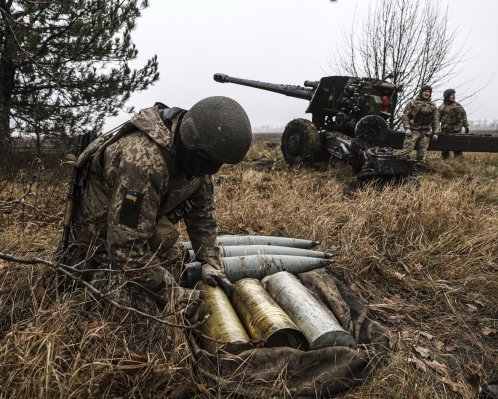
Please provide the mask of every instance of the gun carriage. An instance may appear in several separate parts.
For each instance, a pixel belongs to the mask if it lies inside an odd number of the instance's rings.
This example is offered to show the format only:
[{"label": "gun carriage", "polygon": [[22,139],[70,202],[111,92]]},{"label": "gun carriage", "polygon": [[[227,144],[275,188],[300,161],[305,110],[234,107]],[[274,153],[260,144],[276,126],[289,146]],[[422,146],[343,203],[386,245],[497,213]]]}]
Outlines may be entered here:
[{"label": "gun carriage", "polygon": [[[397,156],[394,149],[402,149],[405,133],[389,129],[388,121],[392,120],[398,94],[404,86],[375,79],[343,76],[326,76],[317,81],[304,81],[304,86],[277,84],[237,78],[218,73],[214,75],[214,80],[221,83],[233,83],[273,92],[310,101],[306,112],[312,115],[311,121],[301,118],[295,119],[288,123],[284,130],[281,141],[281,148],[285,161],[290,165],[323,162],[335,159],[346,161],[352,165],[354,174],[360,179],[375,177],[390,177],[407,175],[413,171],[415,164],[413,160]],[[429,151],[498,152],[498,138],[472,135],[441,135],[437,141],[430,142]]]}]

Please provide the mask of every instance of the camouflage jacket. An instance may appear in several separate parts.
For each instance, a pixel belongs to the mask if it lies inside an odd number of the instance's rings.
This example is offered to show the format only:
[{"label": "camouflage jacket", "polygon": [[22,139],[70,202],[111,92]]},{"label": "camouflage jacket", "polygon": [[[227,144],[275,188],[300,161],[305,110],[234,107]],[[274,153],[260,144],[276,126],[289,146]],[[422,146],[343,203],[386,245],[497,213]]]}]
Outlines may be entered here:
[{"label": "camouflage jacket", "polygon": [[416,131],[428,131],[432,130],[432,133],[437,134],[439,131],[439,119],[437,107],[435,103],[424,99],[420,96],[418,96],[408,102],[403,111],[403,125],[404,129],[410,129]]},{"label": "camouflage jacket", "polygon": [[441,131],[447,133],[460,133],[463,127],[468,128],[468,124],[466,112],[461,104],[457,102],[445,102],[439,106],[438,110],[441,123]]},{"label": "camouflage jacket", "polygon": [[101,241],[106,248],[111,261],[116,267],[139,268],[149,263],[158,247],[168,250],[176,241],[179,234],[173,223],[183,218],[198,259],[205,262],[219,264],[218,249],[216,245],[217,229],[212,178],[208,176],[187,179],[186,175],[175,170],[174,162],[175,152],[173,138],[176,122],[169,131],[159,116],[158,108],[154,106],[140,111],[115,134],[114,138],[104,144],[105,138],[93,142],[81,156],[77,163],[89,160],[89,176],[79,206],[73,230],[75,239],[88,245],[92,242]]}]

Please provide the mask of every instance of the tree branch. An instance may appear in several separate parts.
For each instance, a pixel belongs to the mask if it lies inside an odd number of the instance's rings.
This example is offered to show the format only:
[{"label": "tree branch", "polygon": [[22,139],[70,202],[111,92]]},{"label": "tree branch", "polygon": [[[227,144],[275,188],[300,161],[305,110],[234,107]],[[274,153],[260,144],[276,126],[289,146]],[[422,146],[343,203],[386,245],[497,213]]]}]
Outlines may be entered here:
[{"label": "tree branch", "polygon": [[0,252],[0,259],[19,263],[32,265],[41,264],[50,266],[55,270],[59,271],[71,279],[81,284],[97,297],[105,301],[118,309],[127,311],[146,318],[155,321],[173,328],[177,328],[191,330],[195,330],[208,319],[206,318],[190,326],[173,323],[167,321],[163,319],[132,307],[123,305],[115,301],[86,281],[74,275],[75,270],[72,266],[61,264],[62,263],[56,264],[47,260],[39,258],[35,258],[27,259],[16,257],[12,255]]}]

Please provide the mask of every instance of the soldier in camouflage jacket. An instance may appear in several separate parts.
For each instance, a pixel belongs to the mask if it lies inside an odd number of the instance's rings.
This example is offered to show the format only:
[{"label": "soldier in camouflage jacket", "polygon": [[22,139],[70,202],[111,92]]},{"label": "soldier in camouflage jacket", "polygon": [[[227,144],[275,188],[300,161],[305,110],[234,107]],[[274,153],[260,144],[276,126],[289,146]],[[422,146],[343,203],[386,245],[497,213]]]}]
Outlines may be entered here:
[{"label": "soldier in camouflage jacket", "polygon": [[[174,245],[179,235],[175,224],[183,218],[197,258],[201,262],[204,280],[213,285],[219,284],[226,288],[229,283],[223,272],[216,243],[217,231],[212,175],[225,163],[236,163],[242,159],[250,146],[251,132],[248,117],[238,103],[225,97],[210,97],[197,103],[188,111],[177,108],[169,108],[159,103],[150,108],[142,110],[126,123],[110,138],[103,136],[94,141],[78,159],[77,166],[88,164],[89,172],[87,183],[82,195],[73,229],[74,239],[69,251],[70,262],[85,268],[98,269],[106,265],[125,276],[125,285],[147,293],[163,305],[172,297],[180,298],[193,295],[187,290],[179,287],[162,262],[175,259]],[[232,115],[232,120],[226,120],[226,115]]]},{"label": "soldier in camouflage jacket", "polygon": [[431,86],[425,85],[421,89],[419,95],[407,103],[404,109],[402,119],[406,137],[403,144],[403,148],[400,152],[400,156],[409,156],[414,148],[418,154],[416,159],[422,163],[425,162],[430,139],[437,140],[439,131],[439,118],[436,104],[430,101],[432,90]]},{"label": "soldier in camouflage jacket", "polygon": [[[455,89],[448,89],[443,92],[444,102],[438,107],[439,116],[441,124],[441,134],[460,134],[463,128],[465,129],[465,133],[469,133],[469,124],[468,124],[466,112],[462,105],[455,101]],[[443,159],[449,159],[450,151],[442,151],[441,155]],[[454,151],[455,158],[463,155],[463,151]]]}]

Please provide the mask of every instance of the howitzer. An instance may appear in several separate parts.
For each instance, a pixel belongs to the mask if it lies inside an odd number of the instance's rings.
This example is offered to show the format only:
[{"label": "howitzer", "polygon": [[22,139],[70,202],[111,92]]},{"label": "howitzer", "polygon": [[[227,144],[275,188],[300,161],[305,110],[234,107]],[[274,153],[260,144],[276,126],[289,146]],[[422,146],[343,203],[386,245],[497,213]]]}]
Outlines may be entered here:
[{"label": "howitzer", "polygon": [[[71,180],[69,182],[69,186],[66,198],[66,203],[63,221],[63,230],[59,252],[61,254],[68,248],[69,238],[71,229],[71,225],[79,198],[86,181],[87,169],[86,165],[82,167],[74,167]],[[91,132],[78,135],[75,155],[77,159],[85,149],[95,138],[95,133]]]},{"label": "howitzer", "polygon": [[[296,164],[321,162],[336,159],[344,160],[352,164],[354,173],[360,178],[406,175],[414,169],[414,161],[397,156],[393,150],[402,148],[404,133],[389,129],[387,120],[391,118],[397,104],[397,95],[404,86],[376,79],[341,76],[326,76],[317,81],[305,81],[303,86],[276,84],[231,77],[223,74],[214,74],[214,80],[221,83],[233,83],[269,91],[310,101],[306,112],[312,115],[312,121],[300,118],[289,122],[284,130],[281,141],[281,149],[286,162],[291,165]],[[440,135],[438,140],[430,143],[429,150],[436,151],[447,150],[485,152],[498,152],[498,138],[469,135]]]}]

